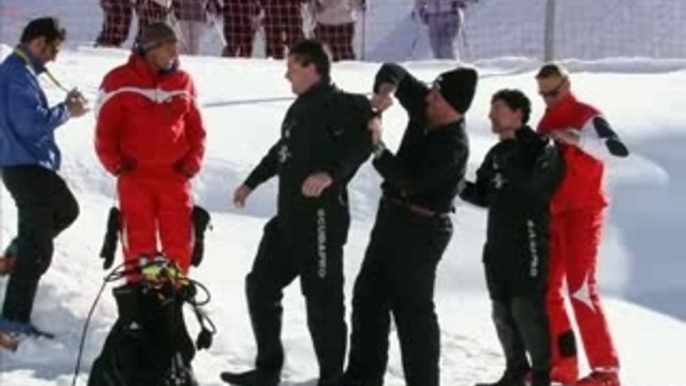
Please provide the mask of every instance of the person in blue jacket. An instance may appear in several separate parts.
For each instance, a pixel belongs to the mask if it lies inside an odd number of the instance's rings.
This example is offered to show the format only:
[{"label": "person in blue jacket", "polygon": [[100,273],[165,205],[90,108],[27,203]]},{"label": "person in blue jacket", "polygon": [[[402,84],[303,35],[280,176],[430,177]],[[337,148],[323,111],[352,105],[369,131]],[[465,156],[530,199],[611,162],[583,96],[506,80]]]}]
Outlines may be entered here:
[{"label": "person in blue jacket", "polygon": [[32,332],[31,313],[40,278],[48,269],[53,253],[53,239],[74,222],[78,215],[78,203],[62,178],[57,174],[61,161],[61,152],[55,141],[55,130],[72,118],[79,117],[87,112],[86,101],[77,90],[70,91],[64,101],[51,108],[37,78],[46,70],[45,65],[56,58],[62,44],[66,38],[66,31],[55,18],[47,17],[33,20],[24,28],[19,46],[0,65],[0,168],[3,182],[15,202],[18,212],[18,233],[2,257],[2,274],[9,274],[0,321],[0,347],[9,335]]}]

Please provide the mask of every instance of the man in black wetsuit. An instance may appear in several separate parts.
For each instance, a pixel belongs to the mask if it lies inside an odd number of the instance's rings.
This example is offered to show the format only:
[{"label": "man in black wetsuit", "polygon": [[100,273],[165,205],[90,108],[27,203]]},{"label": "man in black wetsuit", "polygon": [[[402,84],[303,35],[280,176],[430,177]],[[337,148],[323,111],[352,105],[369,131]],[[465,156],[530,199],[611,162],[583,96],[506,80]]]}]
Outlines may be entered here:
[{"label": "man in black wetsuit", "polygon": [[367,160],[372,150],[371,138],[366,124],[374,113],[366,96],[345,93],[332,84],[329,73],[330,60],[320,42],[307,40],[294,45],[289,53],[287,77],[297,98],[288,110],[283,121],[280,138],[234,194],[234,203],[241,208],[253,190],[262,183],[275,176],[279,178],[277,215],[266,224],[252,269],[246,279],[246,292],[250,317],[257,345],[256,369],[244,373],[224,372],[220,377],[227,383],[249,386],[277,386],[285,357],[281,341],[283,289],[298,276],[306,302],[308,323],[320,369],[319,386],[337,385],[343,372],[347,339],[344,304],[343,251],[350,223],[347,186],[361,164]]},{"label": "man in black wetsuit", "polygon": [[478,75],[473,68],[460,68],[440,74],[430,89],[399,65],[385,63],[376,76],[372,104],[380,112],[391,106],[393,94],[410,116],[399,150],[394,154],[386,148],[382,139],[381,119],[375,117],[369,125],[375,147],[373,165],[383,178],[382,195],[375,224],[362,266],[354,286],[351,347],[344,386],[382,386],[387,363],[391,312],[395,320],[402,354],[405,378],[407,386],[437,386],[439,382],[440,341],[438,320],[434,308],[434,286],[437,266],[452,236],[451,213],[453,209],[453,200],[462,186],[469,152],[468,139],[465,131],[464,116],[471,104],[475,92]]},{"label": "man in black wetsuit", "polygon": [[545,301],[548,273],[549,208],[552,195],[563,177],[563,161],[557,147],[552,140],[526,126],[531,108],[529,99],[521,91],[505,89],[497,92],[492,98],[490,116],[493,130],[501,139],[487,154],[477,173],[476,182],[467,184],[460,197],[464,200],[488,209],[487,237],[483,259],[489,293],[492,301],[492,317],[506,360],[506,369],[501,379],[493,383],[481,383],[476,386],[524,386],[525,377],[531,372],[531,386],[550,386],[551,345]]}]

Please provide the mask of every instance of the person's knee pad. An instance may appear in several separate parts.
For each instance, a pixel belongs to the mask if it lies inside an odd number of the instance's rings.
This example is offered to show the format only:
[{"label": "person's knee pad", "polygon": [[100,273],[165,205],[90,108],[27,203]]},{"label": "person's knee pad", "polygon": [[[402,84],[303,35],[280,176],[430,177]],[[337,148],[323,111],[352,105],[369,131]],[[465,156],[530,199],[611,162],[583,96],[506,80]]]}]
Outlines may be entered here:
[{"label": "person's knee pad", "polygon": [[569,357],[573,357],[577,355],[576,341],[573,330],[568,330],[557,337],[556,343],[561,357],[565,358]]}]

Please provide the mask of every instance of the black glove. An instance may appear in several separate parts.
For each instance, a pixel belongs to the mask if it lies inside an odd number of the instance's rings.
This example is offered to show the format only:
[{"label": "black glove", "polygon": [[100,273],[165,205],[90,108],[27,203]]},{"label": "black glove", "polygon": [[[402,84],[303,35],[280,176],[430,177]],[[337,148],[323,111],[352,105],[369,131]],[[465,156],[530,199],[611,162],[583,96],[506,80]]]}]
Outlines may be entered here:
[{"label": "black glove", "polygon": [[203,327],[198,336],[196,340],[196,346],[198,350],[208,349],[211,348],[213,341],[213,336],[212,332]]},{"label": "black glove", "polygon": [[118,233],[120,229],[120,212],[118,208],[112,207],[110,210],[107,222],[107,228],[102,248],[99,256],[103,259],[103,269],[106,270],[110,269],[113,264],[118,242]]},{"label": "black glove", "polygon": [[192,214],[192,224],[193,224],[195,240],[192,254],[191,263],[194,267],[198,267],[202,262],[204,254],[204,235],[206,230],[208,229],[211,217],[208,211],[197,205],[193,207]]}]

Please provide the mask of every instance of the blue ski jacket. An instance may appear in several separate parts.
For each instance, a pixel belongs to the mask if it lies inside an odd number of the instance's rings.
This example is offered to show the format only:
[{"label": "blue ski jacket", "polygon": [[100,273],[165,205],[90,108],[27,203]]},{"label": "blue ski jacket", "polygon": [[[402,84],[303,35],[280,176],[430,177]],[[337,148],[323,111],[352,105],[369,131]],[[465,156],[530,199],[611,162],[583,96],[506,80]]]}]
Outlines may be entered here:
[{"label": "blue ski jacket", "polygon": [[44,65],[25,47],[21,45],[0,64],[0,167],[18,165],[26,165],[37,164],[57,172],[60,167],[61,161],[61,153],[55,141],[54,131],[70,118],[66,103],[61,103],[51,108],[37,78],[45,69]]}]

